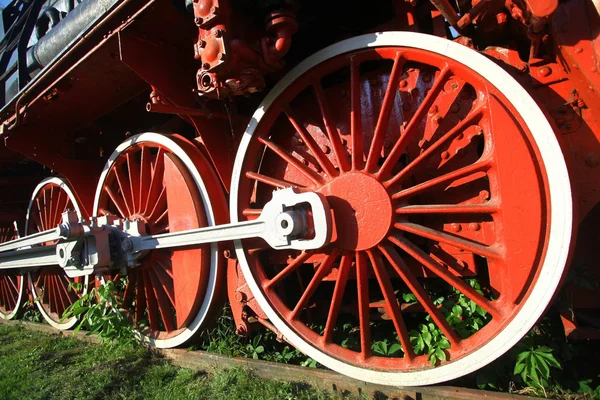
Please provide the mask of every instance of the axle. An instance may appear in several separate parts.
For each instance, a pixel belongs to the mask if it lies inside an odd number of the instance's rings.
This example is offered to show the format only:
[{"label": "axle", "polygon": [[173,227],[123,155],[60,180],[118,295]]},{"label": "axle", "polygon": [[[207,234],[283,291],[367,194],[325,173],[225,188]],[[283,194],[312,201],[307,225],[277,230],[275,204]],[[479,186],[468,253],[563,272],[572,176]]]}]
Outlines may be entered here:
[{"label": "axle", "polygon": [[271,248],[304,250],[321,248],[328,243],[331,235],[331,220],[329,207],[324,197],[316,193],[295,193],[292,188],[274,191],[272,200],[267,203],[257,220],[206,227],[184,231],[153,235],[146,235],[144,224],[140,221],[122,221],[114,217],[106,216],[92,218],[89,223],[77,221],[77,215],[72,211],[64,212],[62,223],[55,228],[0,244],[0,269],[33,269],[46,266],[57,265],[63,268],[69,277],[73,277],[92,274],[102,268],[118,269],[125,271],[138,265],[137,261],[152,250],[199,246],[205,244],[241,239],[262,238]]}]

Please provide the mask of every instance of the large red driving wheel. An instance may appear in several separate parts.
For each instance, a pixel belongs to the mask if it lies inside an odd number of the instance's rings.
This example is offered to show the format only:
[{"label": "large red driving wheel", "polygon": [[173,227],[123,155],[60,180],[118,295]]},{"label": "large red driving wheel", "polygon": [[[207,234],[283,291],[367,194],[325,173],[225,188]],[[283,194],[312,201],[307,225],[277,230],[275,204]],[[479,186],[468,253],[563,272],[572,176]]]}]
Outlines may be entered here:
[{"label": "large red driving wheel", "polygon": [[497,358],[523,336],[545,309],[561,278],[569,247],[572,220],[570,186],[565,164],[552,129],[531,97],[502,69],[478,53],[460,45],[429,35],[397,32],[368,35],[346,40],[321,51],[297,66],[269,93],[248,127],[236,159],[230,200],[232,221],[255,218],[276,188],[292,187],[325,195],[333,211],[333,242],[318,251],[277,251],[255,240],[238,241],[235,248],[246,279],[260,306],[286,339],[321,364],[361,380],[394,385],[431,384],[465,375]]},{"label": "large red driving wheel", "polygon": [[[0,318],[9,320],[15,318],[20,310],[23,301],[24,287],[24,277],[19,271],[3,270],[0,273]],[[0,228],[0,244],[17,238],[18,236],[15,226],[11,225]]]},{"label": "large red driving wheel", "polygon": [[[77,322],[77,317],[63,318],[63,314],[67,308],[75,302],[83,292],[87,291],[88,277],[69,278],[60,266],[46,266],[29,273],[30,288],[37,306],[45,320],[54,327],[62,330],[72,328]],[[25,230],[26,235],[53,229],[62,222],[62,214],[68,210],[75,211],[80,219],[82,218],[81,210],[73,193],[65,180],[59,177],[53,177],[43,180],[34,191],[28,209]]]},{"label": "large red driving wheel", "polygon": [[[226,218],[226,205],[220,184],[208,161],[193,144],[180,136],[145,133],[132,137],[118,147],[110,158],[99,181],[94,206],[94,215],[113,215],[122,220],[141,221],[145,234],[157,234],[191,229],[223,223]],[[197,248],[172,250],[153,250],[139,260],[139,265],[130,266],[121,295],[124,306],[142,337],[152,345],[161,348],[179,346],[192,338],[220,305],[220,284],[222,263],[217,244],[208,244]]]}]

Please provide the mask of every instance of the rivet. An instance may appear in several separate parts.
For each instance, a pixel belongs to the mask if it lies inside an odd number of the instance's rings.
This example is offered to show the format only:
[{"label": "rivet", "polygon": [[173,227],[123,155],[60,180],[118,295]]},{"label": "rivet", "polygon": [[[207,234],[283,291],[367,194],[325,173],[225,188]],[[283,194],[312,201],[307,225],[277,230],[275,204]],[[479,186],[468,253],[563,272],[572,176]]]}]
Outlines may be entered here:
[{"label": "rivet", "polygon": [[331,152],[331,150],[329,146],[325,145],[322,146],[322,151],[326,154],[330,154]]},{"label": "rivet", "polygon": [[485,190],[483,190],[479,192],[479,197],[483,200],[488,200],[490,198],[490,194],[489,191]]},{"label": "rivet", "polygon": [[583,52],[583,48],[579,47],[578,46],[575,50],[575,53],[578,54]]},{"label": "rivet", "polygon": [[401,80],[399,84],[400,89],[401,88],[405,88],[408,84],[409,83],[405,80]]},{"label": "rivet", "polygon": [[449,158],[449,155],[448,151],[443,151],[441,154],[441,158],[445,160]]},{"label": "rivet", "polygon": [[450,230],[453,232],[460,232],[462,228],[460,224],[456,223],[452,223],[450,226]]},{"label": "rivet", "polygon": [[482,228],[481,227],[479,223],[470,223],[469,225],[469,229],[473,231],[478,231]]},{"label": "rivet", "polygon": [[542,67],[538,70],[538,75],[541,77],[546,77],[550,75],[551,75],[552,71],[550,67],[546,66]]}]

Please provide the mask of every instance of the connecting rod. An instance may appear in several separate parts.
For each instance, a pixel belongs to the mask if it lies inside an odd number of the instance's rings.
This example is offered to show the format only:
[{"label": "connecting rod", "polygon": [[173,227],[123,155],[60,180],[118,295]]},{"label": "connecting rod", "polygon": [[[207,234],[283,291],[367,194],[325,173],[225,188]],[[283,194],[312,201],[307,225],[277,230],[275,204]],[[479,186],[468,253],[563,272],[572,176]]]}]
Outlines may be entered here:
[{"label": "connecting rod", "polygon": [[0,269],[19,268],[23,269],[36,268],[52,265],[60,265],[70,277],[91,274],[100,268],[123,269],[137,267],[139,259],[152,250],[195,246],[239,239],[262,238],[271,248],[305,250],[321,248],[329,242],[331,235],[331,215],[329,207],[323,195],[311,192],[297,194],[292,188],[273,191],[273,198],[264,207],[259,217],[253,220],[156,235],[146,235],[143,224],[139,221],[121,221],[113,217],[105,216],[92,219],[90,224],[79,222],[74,212],[66,212],[61,223],[56,228],[0,244]]}]

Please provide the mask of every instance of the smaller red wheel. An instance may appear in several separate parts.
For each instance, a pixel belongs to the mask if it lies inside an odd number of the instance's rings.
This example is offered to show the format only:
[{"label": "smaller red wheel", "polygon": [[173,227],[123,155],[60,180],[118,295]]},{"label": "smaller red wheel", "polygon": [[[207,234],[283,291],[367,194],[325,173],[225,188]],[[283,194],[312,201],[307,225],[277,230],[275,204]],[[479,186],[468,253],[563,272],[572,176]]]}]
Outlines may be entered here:
[{"label": "smaller red wheel", "polygon": [[[24,280],[22,274],[17,271],[4,270],[0,272],[0,318],[8,320],[15,318],[19,311],[22,304],[24,289]],[[0,243],[3,243],[18,237],[14,225],[0,227]]]},{"label": "smaller red wheel", "polygon": [[[88,277],[69,278],[60,266],[50,266],[29,273],[30,289],[40,312],[48,323],[58,329],[63,330],[72,328],[77,323],[77,317],[72,317],[63,321],[63,312],[77,300],[81,293],[72,283],[80,283],[84,293],[87,289]],[[62,220],[62,213],[68,210],[74,210],[81,220],[82,214],[73,192],[64,179],[57,177],[52,177],[44,180],[35,188],[28,209],[25,230],[25,235],[31,234],[55,228]]]},{"label": "smaller red wheel", "polygon": [[[159,234],[208,226],[226,222],[226,203],[217,177],[207,160],[193,144],[180,136],[145,133],[132,137],[118,147],[110,158],[99,181],[94,204],[94,215],[113,215],[122,220],[142,221],[147,234]],[[196,248],[153,250],[141,258],[138,265],[129,267],[120,295],[123,306],[144,341],[155,347],[168,348],[183,344],[192,338],[221,306],[220,299],[223,260],[217,244],[209,244]],[[116,281],[119,275],[111,277]]]}]

